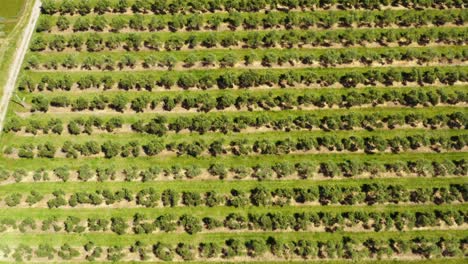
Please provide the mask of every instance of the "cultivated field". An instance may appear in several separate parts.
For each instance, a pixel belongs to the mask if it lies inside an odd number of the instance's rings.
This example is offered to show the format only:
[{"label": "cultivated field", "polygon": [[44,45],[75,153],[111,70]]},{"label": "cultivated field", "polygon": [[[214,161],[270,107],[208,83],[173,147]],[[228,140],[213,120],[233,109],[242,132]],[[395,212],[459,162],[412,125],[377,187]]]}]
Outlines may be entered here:
[{"label": "cultivated field", "polygon": [[0,262],[155,262],[166,261],[271,263],[278,262],[386,263],[463,263],[468,255],[468,109],[468,27],[465,1],[377,0],[365,1],[317,0],[42,0],[42,9],[20,73],[0,139]]}]

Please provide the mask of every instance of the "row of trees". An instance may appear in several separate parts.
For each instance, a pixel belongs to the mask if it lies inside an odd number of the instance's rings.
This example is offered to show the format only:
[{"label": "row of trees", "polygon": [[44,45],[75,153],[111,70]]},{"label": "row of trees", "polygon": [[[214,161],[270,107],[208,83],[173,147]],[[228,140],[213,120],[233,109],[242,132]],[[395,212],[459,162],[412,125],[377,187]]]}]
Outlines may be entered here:
[{"label": "row of trees", "polygon": [[134,2],[126,0],[103,0],[95,2],[87,0],[64,0],[60,1],[50,0],[45,0],[42,5],[42,14],[75,14],[86,15],[92,13],[102,14],[109,13],[125,13],[130,10],[134,13],[147,13],[152,12],[156,14],[198,13],[226,11],[257,12],[261,10],[272,10],[287,11],[297,9],[310,10],[336,8],[345,10],[352,9],[379,9],[390,6],[419,9],[424,8],[462,8],[465,3],[461,0],[448,1],[417,0],[382,0],[360,1],[332,0],[256,0],[249,1],[231,0],[214,1],[216,0],[201,1],[197,0],[184,1],[178,0],[174,1],[164,0],[135,0]]},{"label": "row of trees", "polygon": [[[317,115],[311,112],[305,113],[293,113],[285,117],[273,117],[268,114],[262,113],[254,115],[228,115],[224,114],[204,116],[180,116],[169,120],[163,116],[156,116],[149,120],[140,119],[131,124],[131,129],[135,132],[163,136],[170,132],[180,133],[188,130],[192,133],[204,134],[210,132],[221,132],[226,134],[232,132],[239,133],[249,128],[265,128],[278,131],[311,130],[319,129],[325,131],[365,129],[371,131],[384,128],[389,129],[402,128],[406,126],[415,127],[422,126],[429,129],[445,128],[456,129],[468,128],[468,116],[465,112],[454,111],[444,114],[435,114],[427,112],[395,113],[361,113]],[[107,132],[115,132],[122,128],[126,122],[122,117],[114,117],[106,120],[98,116],[92,116],[87,118],[75,118],[65,123],[60,119],[56,118],[45,120],[11,118],[4,126],[4,133],[16,133],[21,132],[36,135],[40,132],[44,134],[61,134],[65,131],[73,135],[87,134],[91,136],[97,128],[98,133]]]},{"label": "row of trees", "polygon": [[71,246],[67,243],[57,248],[53,247],[48,244],[40,244],[35,249],[23,243],[13,248],[7,245],[0,246],[0,250],[6,259],[13,259],[19,262],[43,259],[53,260],[57,256],[62,260],[69,260],[83,258],[91,262],[100,259],[114,262],[122,260],[125,256],[129,256],[140,261],[146,261],[154,259],[165,261],[172,261],[176,259],[187,261],[198,259],[211,259],[215,258],[232,259],[236,257],[248,257],[262,260],[266,254],[271,254],[276,258],[289,260],[294,259],[302,260],[307,259],[372,259],[393,258],[401,256],[409,256],[431,258],[444,258],[463,257],[463,247],[465,243],[464,239],[454,238],[450,236],[435,236],[426,237],[420,235],[416,237],[402,238],[391,237],[379,239],[371,238],[364,238],[360,240],[346,236],[339,239],[327,240],[310,240],[306,239],[294,240],[289,240],[272,237],[248,239],[228,238],[215,242],[202,242],[195,245],[185,242],[180,242],[175,245],[161,242],[147,243],[138,240],[130,246],[113,246],[101,247],[90,241],[83,246],[85,252],[80,254],[80,248]]},{"label": "row of trees", "polygon": [[[207,73],[191,72],[172,72],[156,76],[152,74],[126,74],[117,78],[107,74],[100,77],[91,74],[73,78],[69,74],[59,75],[44,75],[39,82],[24,74],[19,82],[18,87],[19,91],[31,92],[49,90],[49,91],[60,90],[69,91],[73,88],[84,90],[94,88],[109,90],[115,88],[122,90],[144,90],[151,91],[160,87],[167,89],[179,87],[185,90],[194,88],[203,90],[215,88],[222,89],[230,89],[234,88],[247,89],[261,86],[272,87],[319,87],[339,86],[349,88],[359,86],[373,86],[382,85],[389,86],[396,85],[400,86],[415,85],[430,85],[437,82],[447,85],[452,85],[458,82],[466,82],[468,78],[466,68],[462,67],[400,68],[389,68],[337,71],[311,69],[283,70],[262,70],[220,71]],[[311,98],[320,96],[316,94],[308,96]],[[120,95],[116,97],[127,98],[127,96]],[[199,98],[207,95],[200,93]],[[160,95],[154,98],[162,98]],[[174,96],[181,98],[183,96]],[[418,92],[413,90],[411,92]]]},{"label": "row of trees", "polygon": [[151,217],[138,213],[133,216],[133,221],[126,218],[118,217],[105,218],[93,217],[82,219],[72,216],[60,219],[53,216],[41,221],[36,221],[30,217],[19,221],[9,218],[0,219],[0,233],[9,230],[17,230],[23,233],[32,231],[77,233],[100,232],[111,231],[119,235],[128,234],[152,234],[158,232],[173,232],[181,228],[187,233],[192,235],[207,230],[219,230],[223,228],[235,230],[290,231],[305,231],[317,229],[327,232],[335,232],[358,229],[365,230],[372,230],[376,232],[393,230],[404,231],[419,228],[437,227],[444,225],[448,227],[459,226],[468,223],[467,213],[462,210],[425,210],[423,211],[409,211],[405,212],[395,211],[380,212],[364,211],[347,211],[339,213],[327,212],[306,212],[286,213],[276,212],[243,214],[239,213],[231,213],[223,217],[198,217],[188,214],[177,216],[173,214],[167,214]]},{"label": "row of trees", "polygon": [[248,32],[240,31],[226,33],[224,32],[201,32],[182,35],[178,34],[171,34],[163,39],[159,33],[144,34],[138,33],[100,34],[96,33],[74,34],[67,35],[39,34],[33,39],[30,45],[30,51],[44,51],[48,49],[52,51],[62,51],[68,48],[80,51],[84,48],[90,52],[98,52],[106,50],[116,50],[122,47],[127,50],[139,50],[143,49],[154,50],[166,50],[170,51],[179,50],[185,47],[190,49],[201,48],[247,48],[251,49],[279,47],[288,48],[309,46],[314,47],[328,47],[335,45],[352,46],[356,45],[365,46],[372,43],[387,46],[393,43],[404,47],[413,43],[425,46],[431,43],[462,45],[466,43],[466,31],[462,27],[432,28],[390,29],[371,29],[318,31],[304,30],[280,30],[252,31]]},{"label": "row of trees", "polygon": [[144,169],[133,166],[119,171],[113,167],[103,167],[93,168],[88,165],[83,165],[74,171],[67,167],[58,167],[50,171],[43,168],[31,172],[21,169],[10,171],[0,168],[0,181],[14,180],[16,183],[31,179],[36,182],[59,180],[64,182],[73,181],[96,181],[100,182],[115,181],[126,181],[130,182],[137,181],[145,182],[156,181],[162,177],[168,179],[194,179],[205,173],[213,178],[224,179],[244,179],[249,178],[261,180],[269,180],[289,178],[309,179],[317,177],[337,178],[366,177],[388,177],[394,176],[401,177],[406,176],[429,177],[462,176],[468,175],[468,162],[464,159],[458,160],[452,159],[439,160],[418,159],[407,161],[389,161],[385,162],[352,160],[338,161],[316,162],[309,161],[296,163],[287,161],[279,162],[272,164],[260,164],[252,166],[238,165],[228,166],[222,163],[213,163],[206,167],[202,167],[194,164],[184,166],[174,165],[164,168],[157,166]]},{"label": "row of trees", "polygon": [[290,67],[315,65],[325,67],[334,67],[340,65],[349,65],[355,63],[370,65],[377,63],[381,65],[391,64],[402,61],[415,61],[419,64],[432,63],[451,63],[455,60],[466,61],[468,57],[468,49],[386,49],[372,50],[338,49],[317,53],[317,49],[309,52],[283,52],[279,50],[264,52],[259,56],[253,51],[246,55],[240,57],[234,52],[228,52],[218,59],[214,54],[210,53],[202,56],[191,53],[181,58],[168,54],[162,56],[148,55],[141,61],[137,55],[125,54],[118,60],[111,56],[105,55],[98,57],[94,55],[87,56],[80,60],[73,55],[68,55],[59,60],[54,58],[45,61],[34,56],[29,57],[23,67],[27,70],[40,70],[44,69],[51,70],[93,70],[112,71],[126,69],[134,69],[140,66],[147,69],[166,69],[171,70],[178,66],[188,69],[196,67],[209,68],[217,67],[222,68],[229,68],[241,66],[248,67],[260,62],[263,67],[285,66]]},{"label": "row of trees", "polygon": [[[365,108],[385,105],[389,103],[403,107],[414,107],[419,106],[430,107],[442,104],[450,105],[465,104],[468,100],[468,93],[456,89],[449,91],[417,88],[419,89],[391,89],[377,90],[369,89],[356,91],[352,90],[318,93],[312,89],[298,93],[280,91],[276,93],[266,92],[245,92],[234,94],[224,93],[218,96],[214,96],[210,93],[175,94],[171,96],[152,96],[147,94],[135,97],[131,101],[128,95],[120,93],[110,98],[105,95],[97,95],[93,97],[78,97],[73,99],[68,96],[57,96],[53,97],[41,95],[32,96],[30,110],[32,112],[48,112],[50,107],[59,108],[67,108],[75,112],[90,110],[98,110],[111,109],[118,112],[125,112],[130,111],[139,113],[157,111],[183,111],[196,110],[200,112],[246,110],[290,110],[304,107],[329,108],[335,107],[342,108],[361,107]],[[165,130],[163,125],[159,125],[162,121],[157,121],[160,130]],[[157,132],[151,134],[163,134],[165,131]],[[203,131],[208,130],[208,125]],[[118,121],[114,118],[112,122]],[[203,122],[209,125],[207,121]]]},{"label": "row of trees", "polygon": [[414,134],[414,135],[382,137],[378,135],[372,136],[339,136],[335,135],[315,136],[308,136],[274,140],[262,139],[249,142],[247,139],[232,140],[228,142],[222,139],[206,142],[202,140],[195,140],[188,142],[170,142],[165,144],[163,140],[153,139],[142,144],[136,140],[124,143],[110,140],[100,143],[93,141],[88,141],[81,143],[65,142],[59,152],[55,144],[48,142],[41,144],[22,144],[17,149],[9,148],[3,153],[11,155],[15,149],[16,155],[21,158],[55,158],[60,151],[68,158],[74,158],[90,156],[103,156],[107,158],[122,157],[137,157],[141,155],[152,156],[159,156],[164,150],[164,154],[175,154],[179,156],[184,155],[195,157],[211,155],[212,157],[227,155],[243,156],[260,154],[265,155],[278,155],[296,153],[321,152],[325,153],[332,152],[364,152],[369,154],[389,152],[396,153],[419,150],[428,152],[455,151],[463,150],[468,145],[468,134],[452,135],[440,135]]},{"label": "row of trees", "polygon": [[293,202],[297,204],[304,204],[317,203],[321,205],[364,205],[409,203],[414,204],[440,204],[463,203],[468,200],[468,184],[449,184],[421,187],[410,187],[399,184],[363,183],[347,184],[318,184],[310,187],[284,188],[272,188],[268,189],[262,185],[248,190],[233,189],[228,193],[221,193],[214,190],[200,191],[183,191],[171,189],[157,191],[151,187],[134,191],[125,188],[113,190],[103,189],[92,191],[83,191],[66,193],[61,190],[52,192],[53,198],[46,198],[40,194],[31,192],[27,197],[20,193],[10,193],[3,198],[5,205],[9,207],[16,207],[23,201],[30,201],[31,196],[41,196],[32,202],[26,202],[31,206],[46,199],[48,208],[54,208],[84,206],[115,206],[119,204],[125,206],[129,205],[150,208],[154,208],[159,206],[170,207],[184,206],[191,207],[205,206],[209,207],[224,206],[239,208],[250,206],[284,206],[289,205]]},{"label": "row of trees", "polygon": [[442,26],[449,23],[463,25],[466,16],[463,10],[457,9],[453,10],[412,10],[403,12],[386,10],[373,12],[369,11],[363,12],[350,11],[344,12],[297,12],[283,13],[273,12],[264,14],[254,13],[249,14],[236,12],[232,12],[227,15],[212,15],[208,17],[198,14],[186,16],[181,14],[170,17],[146,16],[139,14],[131,16],[117,16],[109,20],[103,16],[90,17],[86,16],[71,20],[63,15],[56,19],[50,16],[41,16],[36,27],[36,32],[49,32],[54,29],[54,25],[61,31],[71,29],[76,32],[85,31],[107,31],[118,32],[124,29],[130,29],[136,31],[153,31],[169,30],[173,32],[184,30],[190,31],[205,30],[217,30],[224,25],[233,30],[253,30],[258,29],[283,28],[290,29],[294,28],[307,29],[315,27],[327,29],[334,27],[343,27],[347,28],[358,27],[377,27],[381,28],[392,26],[405,27],[426,26],[432,24],[438,26]]}]

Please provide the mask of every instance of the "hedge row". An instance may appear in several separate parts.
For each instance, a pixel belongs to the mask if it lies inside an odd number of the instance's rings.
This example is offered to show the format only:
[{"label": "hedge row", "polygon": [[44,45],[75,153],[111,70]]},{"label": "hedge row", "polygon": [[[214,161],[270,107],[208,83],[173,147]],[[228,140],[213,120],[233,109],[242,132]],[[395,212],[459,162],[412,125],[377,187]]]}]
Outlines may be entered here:
[{"label": "hedge row", "polygon": [[45,0],[42,5],[42,14],[75,14],[86,15],[92,13],[102,14],[109,13],[127,13],[130,8],[133,13],[145,13],[152,12],[155,14],[198,13],[226,11],[256,12],[267,9],[276,9],[281,11],[297,9],[328,9],[334,7],[345,10],[350,9],[379,9],[389,6],[397,7],[401,6],[412,9],[429,8],[463,8],[465,3],[461,0],[449,1],[420,1],[412,0],[408,1],[398,0],[389,1],[385,0],[359,1],[334,0],[330,1],[306,0],[295,1],[285,0],[259,0],[243,1],[237,0],[231,1],[227,0],[217,1],[212,0],[206,1],[192,0],[188,1],[146,0],[126,1],[128,0],[101,0],[96,2],[75,0],[69,1],[65,1]]},{"label": "hedge row", "polygon": [[56,21],[52,16],[41,16],[36,27],[36,32],[50,32],[55,24],[60,31],[71,29],[76,32],[91,31],[101,32],[105,30],[116,32],[127,28],[137,31],[155,31],[168,30],[175,32],[184,29],[188,31],[207,30],[218,30],[222,23],[232,30],[240,29],[244,30],[261,28],[266,29],[283,27],[289,29],[295,28],[306,29],[315,27],[328,29],[335,26],[348,28],[353,27],[386,27],[394,25],[400,27],[412,27],[428,25],[442,26],[448,24],[463,25],[466,19],[466,12],[458,9],[452,10],[429,10],[413,10],[402,12],[383,11],[369,12],[296,12],[285,13],[275,12],[264,14],[253,13],[249,14],[233,12],[226,16],[215,15],[208,18],[198,14],[188,16],[184,15],[165,17],[152,16],[148,17],[138,14],[129,17],[117,16],[109,20],[105,16],[87,17],[80,17],[73,21],[64,16],[59,17]]},{"label": "hedge row", "polygon": [[[388,152],[397,153],[412,150],[421,150],[438,152],[463,150],[468,145],[468,134],[454,135],[437,135],[415,134],[417,135],[399,136],[384,138],[378,135],[374,136],[353,136],[349,137],[329,136],[313,136],[275,140],[262,139],[250,142],[245,139],[241,140],[234,140],[227,143],[222,140],[215,140],[207,143],[202,140],[195,140],[188,142],[171,142],[165,144],[163,140],[155,139],[142,144],[136,140],[124,143],[109,140],[100,144],[95,141],[88,141],[81,144],[67,141],[58,152],[56,145],[50,142],[43,144],[23,144],[18,147],[16,155],[21,158],[54,158],[60,152],[68,158],[75,158],[89,156],[103,156],[107,158],[120,157],[137,157],[143,154],[147,156],[160,156],[164,150],[166,154],[173,154],[178,156],[185,155],[196,157],[207,155],[213,156],[232,155],[242,156],[259,154],[264,155],[276,155],[294,153],[306,153],[311,151],[336,152],[353,152],[362,151],[369,154]],[[14,154],[11,146],[5,148],[4,154]]]},{"label": "hedge row", "polygon": [[293,87],[298,85],[311,86],[318,85],[326,87],[338,84],[348,88],[363,85],[374,86],[378,84],[389,86],[398,83],[404,85],[415,83],[421,85],[433,84],[438,81],[444,84],[452,85],[458,82],[468,82],[467,72],[465,67],[427,68],[387,68],[338,71],[306,69],[292,70],[244,70],[232,72],[228,71],[197,72],[177,73],[171,72],[158,76],[151,74],[125,74],[118,79],[110,75],[104,75],[100,77],[91,74],[73,78],[69,75],[65,74],[61,76],[44,75],[38,83],[28,75],[23,75],[18,84],[18,90],[27,92],[63,90],[68,91],[75,87],[82,90],[94,88],[111,89],[116,86],[122,90],[146,90],[151,91],[157,87],[162,87],[168,89],[176,85],[184,89],[196,88],[201,89],[207,89],[216,87],[220,89],[228,89],[236,87],[245,89],[262,86],[268,86]]},{"label": "hedge row", "polygon": [[[192,133],[204,134],[208,132],[218,132],[227,133],[232,132],[239,133],[249,128],[266,128],[279,131],[308,130],[318,129],[326,131],[365,129],[371,131],[384,128],[391,129],[401,128],[405,126],[417,127],[422,126],[431,129],[443,128],[458,129],[468,128],[468,114],[457,111],[445,114],[411,113],[384,114],[380,113],[364,114],[357,113],[343,114],[331,114],[320,117],[313,113],[297,114],[292,114],[286,117],[274,118],[267,114],[263,114],[255,116],[243,115],[233,116],[222,114],[214,116],[182,116],[169,120],[163,116],[157,116],[149,120],[140,119],[131,124],[132,131],[139,133],[144,133],[162,136],[170,132],[179,132],[188,130]],[[4,126],[3,132],[8,133],[23,132],[36,135],[40,132],[44,134],[62,134],[65,128],[68,133],[74,135],[87,134],[92,135],[96,129],[100,132],[113,132],[122,128],[125,123],[124,119],[120,117],[115,117],[105,120],[96,115],[88,118],[77,118],[70,120],[67,125],[60,119],[39,120],[33,119],[22,120],[17,118],[10,119]]]},{"label": "hedge row", "polygon": [[343,177],[348,178],[369,175],[375,177],[391,174],[399,177],[410,176],[427,177],[468,176],[468,165],[466,159],[456,160],[445,159],[441,161],[422,159],[417,160],[392,162],[359,161],[353,160],[320,162],[318,163],[311,161],[295,163],[286,161],[272,164],[260,164],[252,166],[237,165],[229,167],[220,162],[211,164],[205,169],[195,164],[186,166],[176,165],[164,168],[153,166],[147,169],[138,168],[134,166],[118,171],[113,166],[94,169],[87,165],[80,166],[77,170],[72,170],[67,167],[58,167],[49,172],[43,168],[30,173],[23,169],[18,169],[14,171],[10,171],[0,168],[0,181],[14,180],[16,182],[22,182],[26,178],[31,177],[35,182],[50,181],[52,176],[64,182],[76,180],[85,182],[95,180],[100,182],[115,181],[138,181],[145,182],[154,181],[161,177],[173,179],[193,179],[198,177],[206,171],[212,177],[223,179],[229,178],[238,179],[252,178],[262,180],[282,179],[288,177],[296,177],[300,179],[308,179],[320,176],[330,178]]},{"label": "hedge row", "polygon": [[197,259],[230,259],[247,256],[253,259],[271,259],[271,253],[276,258],[286,260],[296,259],[301,260],[314,259],[318,260],[329,259],[371,259],[378,260],[385,258],[404,256],[412,256],[416,258],[444,258],[463,257],[463,248],[466,243],[466,239],[454,238],[450,236],[423,237],[424,235],[405,239],[394,237],[383,239],[366,238],[359,240],[346,236],[339,239],[328,240],[324,239],[314,240],[307,239],[289,240],[270,237],[249,239],[227,238],[221,242],[212,242],[206,241],[195,244],[188,242],[179,242],[175,245],[162,242],[156,242],[146,243],[138,240],[132,246],[113,246],[105,247],[97,246],[91,241],[83,246],[85,252],[80,253],[79,248],[73,248],[68,243],[56,248],[46,244],[40,244],[36,249],[24,244],[20,244],[12,249],[6,245],[1,247],[6,259],[13,259],[19,262],[43,259],[75,260],[83,258],[89,261],[103,260],[114,262],[122,260],[129,255],[140,261],[147,261],[155,259],[165,261],[172,261],[178,259],[189,261]]},{"label": "hedge row", "polygon": [[230,230],[295,231],[306,231],[317,227],[326,232],[338,232],[353,228],[372,230],[376,232],[392,230],[404,231],[416,228],[437,227],[442,225],[446,227],[460,226],[468,223],[468,213],[462,210],[427,210],[425,211],[410,211],[406,212],[394,211],[380,212],[358,211],[345,211],[340,213],[328,212],[307,212],[285,213],[278,212],[258,213],[231,213],[223,217],[205,217],[201,218],[188,214],[184,214],[179,217],[172,214],[164,214],[150,218],[138,212],[132,216],[133,221],[120,217],[103,218],[97,217],[91,217],[84,219],[73,216],[69,216],[63,219],[59,219],[53,216],[41,221],[37,221],[30,217],[18,221],[7,217],[0,220],[0,233],[12,230],[24,233],[34,231],[38,231],[56,233],[60,232],[75,233],[104,232],[111,231],[119,235],[128,234],[151,234],[159,232],[175,232],[179,229],[183,229],[186,233],[193,235],[206,230],[220,231],[222,227]]},{"label": "hedge row", "polygon": [[[410,188],[399,184],[384,184],[374,183],[370,184],[336,185],[321,185],[320,183],[310,187],[298,188],[284,188],[268,189],[260,185],[247,191],[233,189],[228,193],[220,193],[214,190],[204,192],[192,191],[182,191],[167,189],[160,193],[151,187],[134,192],[124,188],[116,190],[102,189],[91,191],[72,192],[67,195],[62,189],[52,192],[53,198],[47,199],[47,207],[52,208],[57,208],[69,206],[74,207],[79,205],[96,206],[108,206],[124,202],[126,206],[129,202],[134,206],[153,208],[160,206],[168,207],[183,206],[193,207],[202,206],[212,207],[217,206],[241,207],[250,206],[284,206],[292,203],[301,204],[314,202],[323,205],[337,204],[342,205],[355,205],[360,204],[364,205],[409,203],[414,204],[425,204],[429,203],[438,204],[465,203],[468,199],[468,184],[447,184],[443,186]],[[24,199],[21,193],[11,193],[3,197],[6,206],[15,207],[24,201],[30,206],[45,200],[43,194],[33,191]]]},{"label": "hedge row", "polygon": [[468,58],[468,49],[419,49],[351,50],[347,49],[329,50],[319,55],[316,50],[298,53],[294,52],[283,52],[279,50],[274,50],[263,53],[259,57],[254,51],[240,58],[236,52],[227,52],[221,57],[217,58],[212,53],[201,56],[192,53],[182,58],[177,58],[169,53],[163,56],[149,55],[142,60],[137,56],[130,54],[124,54],[117,60],[107,54],[99,57],[93,54],[80,60],[73,55],[68,55],[60,59],[53,58],[46,61],[35,56],[29,57],[23,67],[27,70],[58,70],[60,66],[60,71],[71,70],[94,70],[111,71],[127,69],[133,69],[140,66],[146,69],[165,68],[170,70],[177,66],[189,69],[195,66],[206,68],[218,67],[223,68],[237,67],[241,64],[248,67],[259,61],[263,67],[285,66],[292,67],[315,65],[325,67],[343,66],[358,63],[369,65],[376,63],[383,65],[404,61],[415,61],[419,64],[430,63],[449,63],[458,60],[465,62]]},{"label": "hedge row", "polygon": [[33,38],[30,47],[30,51],[44,51],[48,49],[54,51],[63,51],[66,47],[80,51],[84,48],[91,52],[98,52],[106,50],[117,50],[122,47],[128,50],[139,50],[143,48],[151,50],[160,50],[164,49],[170,51],[179,50],[185,47],[191,49],[203,47],[208,48],[226,48],[239,47],[252,49],[277,47],[290,48],[304,45],[329,47],[335,44],[347,46],[359,45],[364,46],[370,43],[376,43],[384,46],[393,43],[404,46],[414,43],[425,45],[432,43],[460,45],[466,44],[467,32],[464,28],[435,28],[368,30],[337,30],[329,31],[287,30],[278,31],[274,30],[245,32],[213,32],[209,33],[171,34],[162,39],[159,33],[143,34],[134,33],[124,34],[107,34],[103,35],[97,33],[61,35],[39,35]]},{"label": "hedge row", "polygon": [[[139,112],[147,112],[162,110],[167,112],[179,110],[187,111],[194,110],[201,112],[219,111],[223,110],[228,111],[235,109],[262,110],[271,110],[280,109],[285,110],[303,107],[331,108],[336,107],[340,108],[361,107],[375,107],[392,103],[399,106],[412,107],[420,106],[429,107],[443,104],[452,105],[463,104],[468,101],[468,93],[460,90],[448,91],[442,89],[432,90],[424,89],[391,89],[380,91],[370,89],[361,91],[351,90],[336,92],[327,92],[320,94],[311,89],[302,93],[259,93],[243,92],[237,95],[227,93],[217,96],[208,93],[192,94],[178,94],[170,96],[150,95],[141,95],[130,100],[128,96],[122,93],[109,97],[103,94],[92,97],[83,97],[71,98],[67,96],[61,96],[47,97],[43,95],[36,95],[31,98],[30,112],[48,112],[50,107],[59,108],[68,108],[72,111],[99,110],[110,109],[120,112],[130,111]],[[357,74],[349,73],[342,78],[346,78]]]}]

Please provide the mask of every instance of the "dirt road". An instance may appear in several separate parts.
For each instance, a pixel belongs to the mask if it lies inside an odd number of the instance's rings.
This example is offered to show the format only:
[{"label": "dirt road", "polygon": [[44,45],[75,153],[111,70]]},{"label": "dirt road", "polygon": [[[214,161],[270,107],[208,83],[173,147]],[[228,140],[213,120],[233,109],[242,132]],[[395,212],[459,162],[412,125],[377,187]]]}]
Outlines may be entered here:
[{"label": "dirt road", "polygon": [[14,59],[8,73],[8,78],[6,84],[4,88],[4,92],[0,102],[0,133],[2,132],[3,126],[7,111],[9,102],[13,94],[18,76],[30,41],[35,28],[35,26],[40,14],[41,0],[36,0],[35,1],[29,21],[22,35],[21,41],[16,51]]}]

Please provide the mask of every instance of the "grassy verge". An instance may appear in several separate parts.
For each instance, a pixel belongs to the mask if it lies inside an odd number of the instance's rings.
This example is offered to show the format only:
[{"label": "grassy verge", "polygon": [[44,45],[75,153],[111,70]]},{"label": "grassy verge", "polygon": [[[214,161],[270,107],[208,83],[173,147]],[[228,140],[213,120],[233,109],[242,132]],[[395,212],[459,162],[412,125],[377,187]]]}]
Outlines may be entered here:
[{"label": "grassy verge", "polygon": [[[14,54],[20,38],[22,34],[23,30],[28,23],[32,8],[35,0],[17,0],[13,1],[7,0],[9,1],[1,1],[0,3],[2,6],[0,16],[18,15],[19,19],[15,26],[4,41],[0,49],[0,96],[3,96],[3,87],[8,77],[9,69],[13,60]],[[23,7],[18,9],[21,4]],[[21,10],[19,14],[17,12]]]}]

